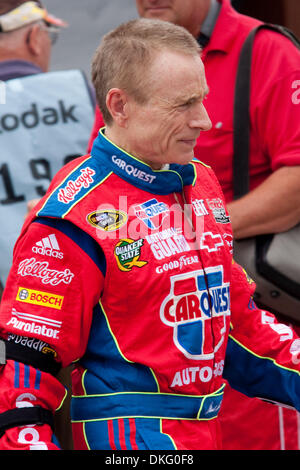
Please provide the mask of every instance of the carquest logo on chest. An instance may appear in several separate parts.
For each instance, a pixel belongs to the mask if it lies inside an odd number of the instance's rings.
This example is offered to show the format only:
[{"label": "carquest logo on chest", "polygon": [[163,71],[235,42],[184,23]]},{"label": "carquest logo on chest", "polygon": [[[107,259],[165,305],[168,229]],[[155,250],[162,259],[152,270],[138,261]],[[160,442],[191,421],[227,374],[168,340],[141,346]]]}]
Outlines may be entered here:
[{"label": "carquest logo on chest", "polygon": [[[226,322],[226,317],[230,315],[230,292],[229,283],[224,283],[223,268],[221,265],[203,270],[199,270],[189,273],[172,276],[170,279],[171,285],[170,292],[164,300],[160,308],[160,316],[163,323],[173,329],[173,341],[176,346],[187,358],[197,360],[206,360],[213,359],[214,355],[223,343],[227,327]],[[215,346],[212,346],[212,339],[211,326],[212,318],[223,317],[223,321],[219,322],[219,330],[214,329],[214,338]]]}]

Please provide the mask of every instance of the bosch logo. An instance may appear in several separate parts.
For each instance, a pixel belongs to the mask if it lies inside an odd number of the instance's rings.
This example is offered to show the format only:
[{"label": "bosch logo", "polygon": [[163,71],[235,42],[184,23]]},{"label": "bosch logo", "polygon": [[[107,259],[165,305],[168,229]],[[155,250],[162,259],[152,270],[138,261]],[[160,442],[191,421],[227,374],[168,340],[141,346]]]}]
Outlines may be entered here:
[{"label": "bosch logo", "polygon": [[19,299],[23,300],[27,299],[27,298],[29,294],[28,290],[24,289],[22,289],[21,291],[20,289],[19,296],[18,294]]}]

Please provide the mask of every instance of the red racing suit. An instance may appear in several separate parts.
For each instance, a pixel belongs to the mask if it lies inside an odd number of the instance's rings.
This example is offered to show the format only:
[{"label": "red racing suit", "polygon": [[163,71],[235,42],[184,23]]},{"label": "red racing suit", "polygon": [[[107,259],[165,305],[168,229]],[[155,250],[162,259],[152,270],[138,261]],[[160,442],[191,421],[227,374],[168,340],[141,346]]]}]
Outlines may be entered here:
[{"label": "red racing suit", "polygon": [[[290,40],[275,32],[263,30],[258,33],[253,46],[253,55],[251,71],[251,90],[249,114],[251,123],[249,160],[250,170],[250,188],[254,189],[260,184],[273,172],[284,166],[300,165],[300,129],[299,125],[300,111],[299,52]],[[227,203],[233,200],[232,166],[233,136],[234,92],[239,55],[244,41],[252,29],[261,24],[260,20],[240,14],[233,9],[229,0],[219,0],[221,9],[209,42],[203,49],[202,58],[210,91],[205,100],[205,107],[212,122],[212,130],[200,134],[194,152],[196,157],[213,168],[219,181]],[[223,433],[223,445],[225,449],[300,450],[300,414],[292,410],[275,407],[268,403],[246,397],[226,386],[221,417]],[[90,140],[89,149],[103,124],[103,118],[97,108],[94,127]]]},{"label": "red racing suit", "polygon": [[[58,369],[74,362],[71,415],[75,449],[190,449],[220,449],[221,439],[217,416],[221,406],[225,379],[240,392],[278,402],[300,409],[300,340],[290,328],[277,322],[270,313],[258,309],[251,298],[255,286],[241,267],[233,261],[231,227],[222,192],[212,170],[197,160],[185,166],[172,164],[168,169],[156,171],[117,147],[101,132],[95,142],[91,153],[68,164],[56,175],[46,195],[25,224],[15,247],[13,264],[1,304],[0,327],[6,350],[6,363],[1,366],[0,431],[0,449],[55,448],[48,414],[40,413],[59,409],[66,391],[55,377]],[[32,419],[35,410],[40,418]]]}]

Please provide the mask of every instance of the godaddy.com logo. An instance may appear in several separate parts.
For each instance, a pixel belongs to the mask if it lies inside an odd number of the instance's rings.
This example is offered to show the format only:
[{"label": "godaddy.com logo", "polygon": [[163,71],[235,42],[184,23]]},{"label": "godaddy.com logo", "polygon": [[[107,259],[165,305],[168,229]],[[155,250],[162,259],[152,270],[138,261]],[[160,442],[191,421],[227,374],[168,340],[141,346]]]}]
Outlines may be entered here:
[{"label": "godaddy.com logo", "polygon": [[4,82],[0,80],[0,105],[2,104],[6,104],[6,86],[5,82]]}]

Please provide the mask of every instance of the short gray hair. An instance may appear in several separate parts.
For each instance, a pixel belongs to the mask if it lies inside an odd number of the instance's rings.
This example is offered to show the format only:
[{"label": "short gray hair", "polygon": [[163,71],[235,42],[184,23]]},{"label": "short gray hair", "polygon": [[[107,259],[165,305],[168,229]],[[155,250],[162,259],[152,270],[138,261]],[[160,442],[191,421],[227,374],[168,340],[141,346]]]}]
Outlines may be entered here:
[{"label": "short gray hair", "polygon": [[121,25],[104,36],[94,56],[92,63],[92,80],[95,88],[97,100],[105,122],[108,125],[112,123],[112,118],[106,106],[106,99],[108,91],[113,88],[119,88],[124,90],[138,102],[142,104],[146,102],[148,98],[147,94],[148,78],[147,74],[157,53],[165,49],[187,55],[199,55],[201,49],[195,38],[184,28],[165,21],[145,19],[143,18],[130,21]]}]

